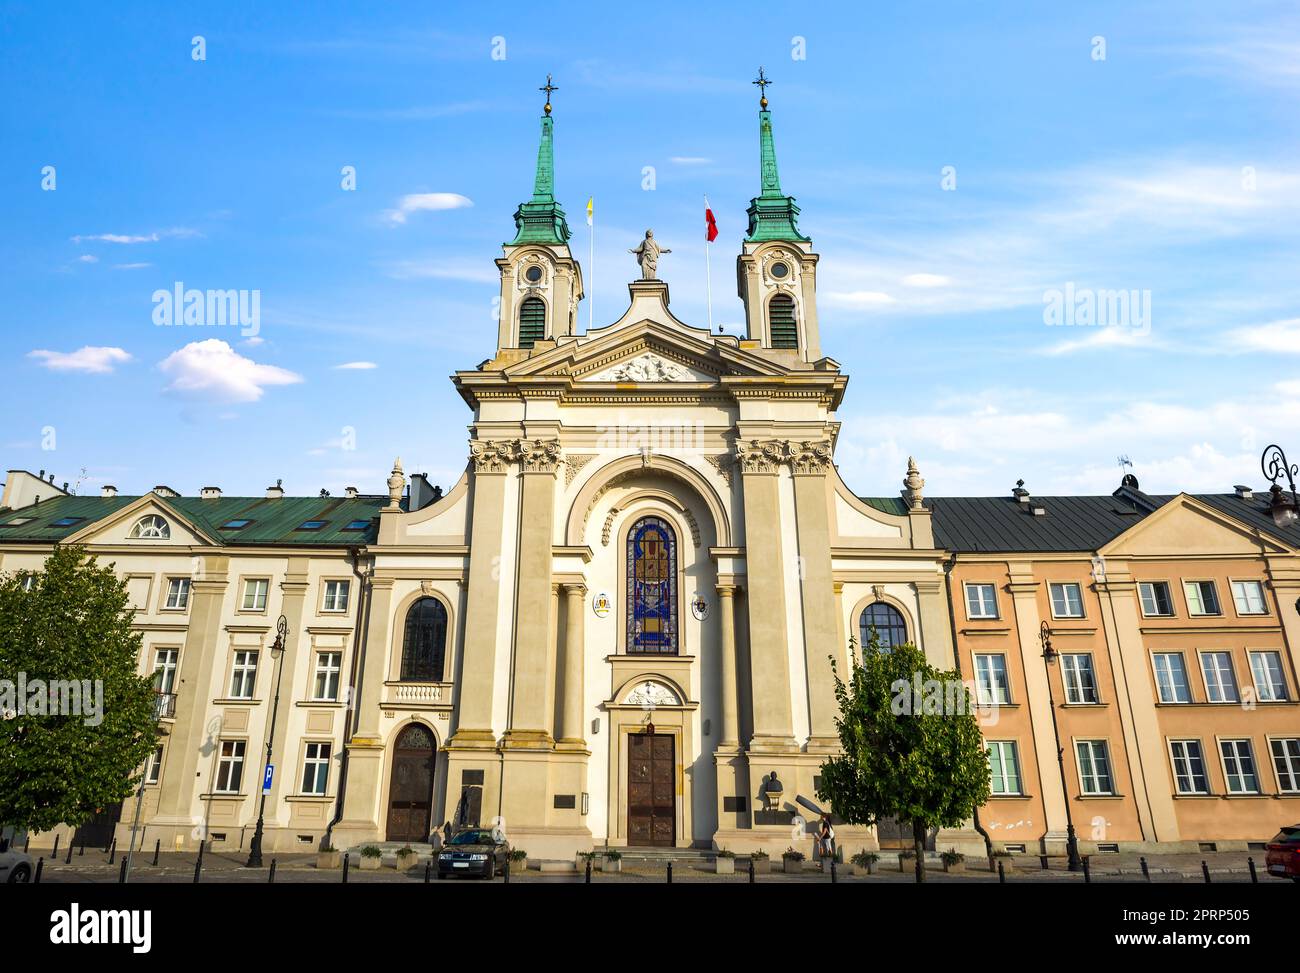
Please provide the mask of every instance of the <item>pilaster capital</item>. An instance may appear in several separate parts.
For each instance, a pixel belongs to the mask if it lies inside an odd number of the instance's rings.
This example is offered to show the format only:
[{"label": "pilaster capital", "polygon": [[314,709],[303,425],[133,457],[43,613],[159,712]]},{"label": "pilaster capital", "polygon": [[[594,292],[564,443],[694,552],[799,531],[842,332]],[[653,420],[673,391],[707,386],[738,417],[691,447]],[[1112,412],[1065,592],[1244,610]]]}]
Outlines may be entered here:
[{"label": "pilaster capital", "polygon": [[715,585],[715,590],[720,599],[732,599],[740,587],[735,584],[728,584],[720,583]]},{"label": "pilaster capital", "polygon": [[582,582],[563,582],[559,584],[568,598],[580,598],[584,597],[588,590],[587,586]]},{"label": "pilaster capital", "polygon": [[525,473],[555,473],[559,464],[560,444],[558,439],[549,439],[535,438],[519,440],[517,444],[517,453]]},{"label": "pilaster capital", "polygon": [[778,472],[780,466],[786,457],[786,443],[781,440],[753,440],[739,442],[736,447],[736,459],[745,475],[757,473],[770,474]]},{"label": "pilaster capital", "polygon": [[785,443],[788,460],[795,475],[824,475],[830,471],[832,464],[832,445],[829,439],[794,442],[790,441]]},{"label": "pilaster capital", "polygon": [[470,444],[470,458],[473,462],[475,474],[490,473],[505,473],[509,464],[519,457],[518,443],[514,440],[472,440]]}]

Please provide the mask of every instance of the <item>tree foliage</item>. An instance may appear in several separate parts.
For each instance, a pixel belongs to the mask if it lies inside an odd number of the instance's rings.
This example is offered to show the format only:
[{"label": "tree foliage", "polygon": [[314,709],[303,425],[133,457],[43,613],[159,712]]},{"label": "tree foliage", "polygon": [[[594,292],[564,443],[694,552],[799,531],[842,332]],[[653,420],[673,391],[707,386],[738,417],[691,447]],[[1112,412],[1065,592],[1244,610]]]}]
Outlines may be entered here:
[{"label": "tree foliage", "polygon": [[[875,632],[859,661],[855,641],[849,644],[853,667],[846,683],[835,669],[836,695],[840,711],[837,723],[842,753],[823,764],[817,797],[830,802],[837,815],[851,824],[873,825],[886,816],[912,824],[918,882],[924,880],[924,838],[928,828],[961,826],[990,795],[990,775],[985,746],[968,691],[955,671],[938,671],[912,643],[881,651]],[[916,693],[917,689],[941,687],[942,705],[932,705],[934,693]]]},{"label": "tree foliage", "polygon": [[[77,547],[56,548],[26,591],[22,575],[0,576],[0,676],[11,703],[0,722],[0,824],[44,832],[59,824],[80,825],[101,810],[128,797],[139,782],[145,760],[157,744],[155,698],[150,679],[136,673],[142,638],[133,626],[125,583]],[[89,681],[93,691],[82,702],[82,712],[44,712],[50,705],[30,705],[35,681]],[[26,689],[22,713],[13,703],[20,677]],[[94,717],[96,683],[102,686],[102,720]]]}]

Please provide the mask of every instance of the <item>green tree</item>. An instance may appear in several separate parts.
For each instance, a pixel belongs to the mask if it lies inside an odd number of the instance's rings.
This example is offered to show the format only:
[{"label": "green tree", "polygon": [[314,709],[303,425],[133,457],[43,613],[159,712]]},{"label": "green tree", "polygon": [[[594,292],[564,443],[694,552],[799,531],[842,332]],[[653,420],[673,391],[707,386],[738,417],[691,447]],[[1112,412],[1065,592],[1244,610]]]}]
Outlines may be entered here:
[{"label": "green tree", "polygon": [[912,823],[917,882],[925,881],[924,844],[927,828],[960,826],[990,795],[990,775],[985,746],[968,692],[956,673],[937,670],[912,643],[882,651],[875,632],[860,661],[855,640],[850,643],[852,674],[843,682],[832,658],[840,714],[836,721],[843,753],[823,764],[817,798],[830,802],[837,815],[851,824],[873,826],[884,816]]},{"label": "green tree", "polygon": [[[60,547],[51,554],[26,591],[23,575],[0,576],[0,708],[7,710],[0,721],[0,824],[44,832],[62,823],[75,827],[87,821],[99,810],[127,798],[139,782],[145,760],[156,745],[155,697],[150,679],[136,674],[142,637],[134,629],[125,584],[77,547]],[[56,682],[64,686],[74,680],[92,691],[81,694],[81,712],[51,712],[49,686]],[[21,701],[16,690],[21,678],[26,690]]]}]

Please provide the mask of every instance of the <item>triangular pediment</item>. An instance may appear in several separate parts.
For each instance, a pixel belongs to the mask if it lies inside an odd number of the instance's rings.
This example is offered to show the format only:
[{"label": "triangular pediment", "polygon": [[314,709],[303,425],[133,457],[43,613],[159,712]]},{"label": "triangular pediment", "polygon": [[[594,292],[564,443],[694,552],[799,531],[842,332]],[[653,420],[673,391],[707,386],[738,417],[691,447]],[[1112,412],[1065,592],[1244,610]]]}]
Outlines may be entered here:
[{"label": "triangular pediment", "polygon": [[[103,545],[137,545],[151,547],[182,547],[205,546],[221,543],[155,493],[148,493],[107,516],[88,524],[67,538],[63,543]],[[148,517],[159,517],[166,525],[166,537],[132,537],[132,531],[139,522]]]},{"label": "triangular pediment", "polygon": [[1101,549],[1100,553],[1107,556],[1150,557],[1185,557],[1189,550],[1208,556],[1258,556],[1262,554],[1289,553],[1288,548],[1280,542],[1186,494],[1180,494],[1134,525]]}]

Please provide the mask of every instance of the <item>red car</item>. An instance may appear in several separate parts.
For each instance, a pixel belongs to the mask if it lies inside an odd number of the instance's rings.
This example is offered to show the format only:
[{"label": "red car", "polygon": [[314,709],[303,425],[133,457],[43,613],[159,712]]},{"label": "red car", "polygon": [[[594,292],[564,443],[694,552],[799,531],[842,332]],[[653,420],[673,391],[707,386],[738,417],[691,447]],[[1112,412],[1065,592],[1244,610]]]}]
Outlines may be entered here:
[{"label": "red car", "polygon": [[1289,878],[1300,884],[1300,824],[1284,827],[1266,846],[1266,862],[1268,874],[1276,877]]}]

